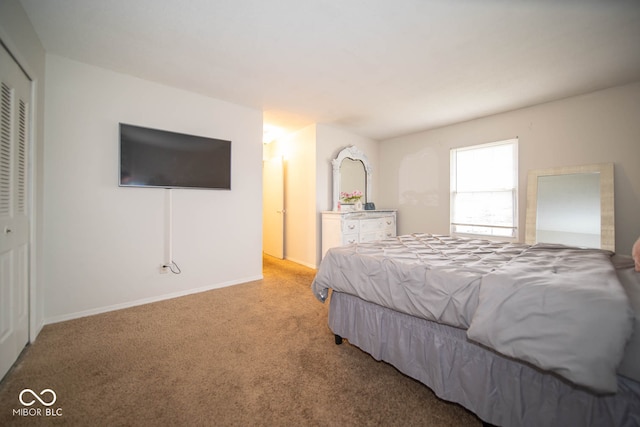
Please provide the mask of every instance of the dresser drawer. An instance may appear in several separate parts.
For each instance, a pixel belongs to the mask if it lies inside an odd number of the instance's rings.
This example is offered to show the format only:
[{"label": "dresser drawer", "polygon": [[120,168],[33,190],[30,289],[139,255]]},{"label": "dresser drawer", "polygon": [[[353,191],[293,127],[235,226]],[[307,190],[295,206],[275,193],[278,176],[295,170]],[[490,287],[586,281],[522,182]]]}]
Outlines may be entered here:
[{"label": "dresser drawer", "polygon": [[348,245],[359,242],[359,235],[358,233],[355,233],[351,234],[343,234],[342,241],[342,245]]},{"label": "dresser drawer", "polygon": [[383,231],[379,230],[380,231],[375,231],[367,233],[361,233],[360,235],[359,242],[361,243],[374,241],[381,240],[385,238],[385,234]]},{"label": "dresser drawer", "polygon": [[395,221],[395,217],[391,216],[386,217],[382,218],[382,220],[385,229],[392,229],[394,230],[394,234],[395,236],[396,225]]},{"label": "dresser drawer", "polygon": [[374,231],[383,230],[384,226],[383,218],[372,218],[370,219],[364,219],[360,220],[360,233],[366,233]]},{"label": "dresser drawer", "polygon": [[326,211],[322,213],[322,256],[324,257],[329,248],[367,242],[382,240],[396,236],[396,212],[389,210],[380,210],[378,211],[356,211],[342,212]]},{"label": "dresser drawer", "polygon": [[395,218],[393,217],[389,217],[384,219],[384,238],[388,238],[395,237],[397,232]]},{"label": "dresser drawer", "polygon": [[342,230],[343,234],[348,234],[355,233],[357,234],[360,230],[360,220],[344,220],[342,226]]}]

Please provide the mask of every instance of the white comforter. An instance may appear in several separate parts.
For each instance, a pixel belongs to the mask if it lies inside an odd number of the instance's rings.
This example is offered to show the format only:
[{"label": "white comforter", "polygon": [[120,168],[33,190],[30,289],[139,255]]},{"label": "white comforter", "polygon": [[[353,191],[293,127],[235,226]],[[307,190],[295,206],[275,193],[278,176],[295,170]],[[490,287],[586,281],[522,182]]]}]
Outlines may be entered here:
[{"label": "white comforter", "polygon": [[528,245],[422,234],[413,234],[383,241],[329,249],[311,286],[315,294],[322,302],[327,298],[328,288],[358,296],[362,299],[412,315],[466,329],[468,337],[503,354],[529,362],[543,369],[552,371],[577,384],[599,392],[615,392],[617,388],[616,369],[622,358],[625,345],[632,331],[632,313],[628,299],[618,280],[608,252],[547,245]]}]

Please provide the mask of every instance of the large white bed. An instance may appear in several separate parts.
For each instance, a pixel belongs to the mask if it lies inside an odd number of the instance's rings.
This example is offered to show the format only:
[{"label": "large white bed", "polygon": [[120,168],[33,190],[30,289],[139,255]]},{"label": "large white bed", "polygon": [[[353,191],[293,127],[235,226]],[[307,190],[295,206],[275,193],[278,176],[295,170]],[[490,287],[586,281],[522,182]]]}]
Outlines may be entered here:
[{"label": "large white bed", "polygon": [[394,365],[402,372],[424,383],[443,399],[459,403],[476,414],[486,423],[502,426],[565,426],[569,425],[640,426],[640,374],[637,330],[640,308],[640,273],[635,273],[630,265],[614,265],[609,251],[577,248],[560,245],[531,245],[425,234],[412,234],[381,241],[329,249],[319,268],[311,289],[320,301],[330,299],[329,326],[339,343],[344,338],[376,358]]}]

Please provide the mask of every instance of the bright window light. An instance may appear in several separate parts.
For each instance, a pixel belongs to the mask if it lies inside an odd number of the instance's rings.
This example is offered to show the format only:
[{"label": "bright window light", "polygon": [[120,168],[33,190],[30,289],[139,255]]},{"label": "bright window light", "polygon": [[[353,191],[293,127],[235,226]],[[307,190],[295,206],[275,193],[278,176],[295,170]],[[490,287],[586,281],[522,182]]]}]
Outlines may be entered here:
[{"label": "bright window light", "polygon": [[517,164],[517,139],[479,145],[451,150],[451,201],[450,224],[451,234],[466,234],[517,239],[517,179],[518,175]]}]

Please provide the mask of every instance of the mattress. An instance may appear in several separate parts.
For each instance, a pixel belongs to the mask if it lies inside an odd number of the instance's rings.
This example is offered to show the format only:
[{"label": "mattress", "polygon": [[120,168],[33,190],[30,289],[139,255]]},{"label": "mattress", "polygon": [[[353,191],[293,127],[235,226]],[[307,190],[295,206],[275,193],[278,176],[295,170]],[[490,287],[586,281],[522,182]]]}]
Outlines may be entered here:
[{"label": "mattress", "polygon": [[361,297],[365,300],[405,313],[457,327],[468,328],[478,303],[481,280],[484,275],[502,266],[525,251],[529,247],[523,244],[475,239],[464,239],[447,236],[427,234],[410,234],[374,242],[331,248],[324,257],[312,286],[315,296],[322,301],[326,300],[329,288]]},{"label": "mattress", "polygon": [[618,385],[616,370],[621,361],[633,327],[631,306],[610,259],[611,253],[556,245],[528,245],[420,233],[374,242],[330,249],[323,260],[312,285],[313,292],[320,301],[326,300],[330,288],[409,315],[467,330],[468,338],[508,356],[522,360],[562,376],[574,383],[600,393],[616,393]]},{"label": "mattress", "polygon": [[329,313],[329,326],[332,331],[373,356],[377,360],[388,362],[405,374],[429,386],[440,398],[458,403],[475,413],[485,422],[506,427],[513,426],[562,426],[640,426],[640,383],[622,376],[618,377],[619,386],[616,394],[598,395],[571,384],[556,375],[544,372],[529,364],[510,359],[477,344],[467,338],[465,330],[452,327],[394,311],[341,292],[332,292]]}]

